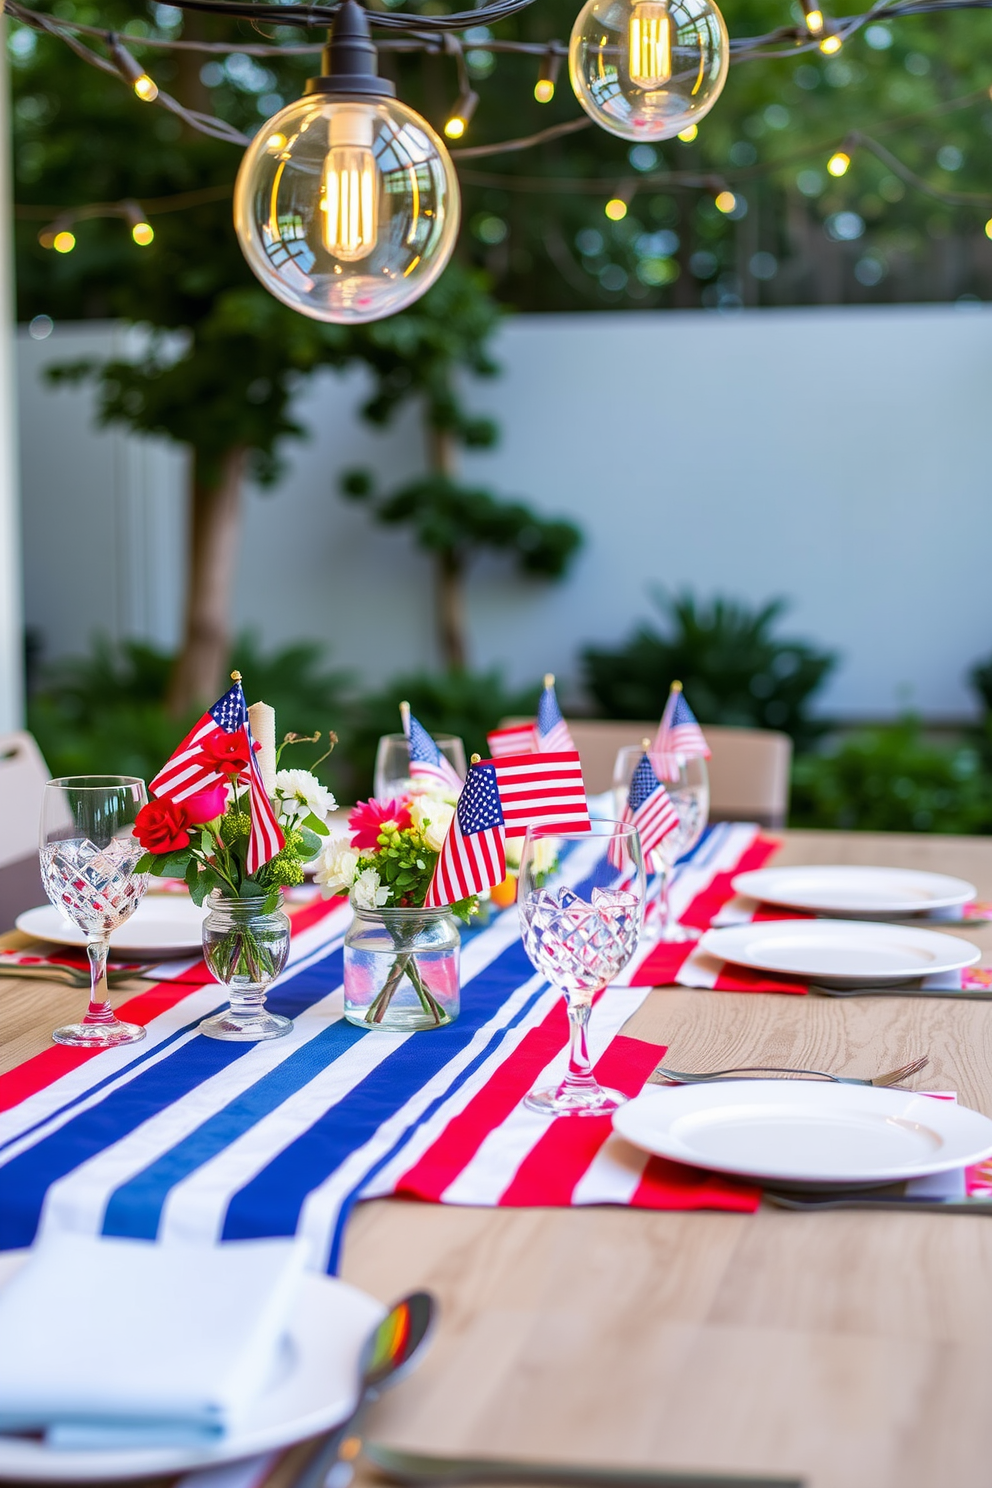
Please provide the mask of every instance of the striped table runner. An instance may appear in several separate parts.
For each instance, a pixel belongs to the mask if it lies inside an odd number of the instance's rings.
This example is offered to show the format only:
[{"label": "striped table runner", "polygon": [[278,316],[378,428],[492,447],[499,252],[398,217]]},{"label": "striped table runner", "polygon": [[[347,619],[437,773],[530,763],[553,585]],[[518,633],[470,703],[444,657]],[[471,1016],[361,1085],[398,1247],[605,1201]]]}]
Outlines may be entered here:
[{"label": "striped table runner", "polygon": [[[356,1199],[397,1192],[446,1203],[521,1205],[616,1203],[639,1207],[755,1209],[758,1191],[635,1153],[614,1138],[608,1119],[550,1122],[522,1110],[519,1099],[533,1083],[554,1080],[564,1070],[567,1024],[562,1001],[526,960],[513,909],[466,936],[462,957],[463,1011],[455,1025],[422,1036],[356,1028],[342,1019],[342,941],[352,914],[345,902],[298,907],[289,964],[270,994],[270,1007],[296,1020],[289,1036],[259,1046],[218,1042],[197,1036],[197,1023],[225,1001],[200,964],[178,968],[124,1005],[124,1015],[147,1026],[145,1042],[95,1054],[55,1046],[0,1077],[0,1249],[24,1246],[50,1227],[120,1236],[206,1241],[299,1233],[309,1239],[316,1267],[336,1270],[344,1223]],[[665,1050],[620,1032],[658,978],[644,973],[656,948],[647,945],[594,1007],[588,1035],[599,1078],[634,1094]],[[729,875],[772,850],[750,825],[713,827],[675,884],[690,912],[711,914],[729,895]],[[580,889],[600,847],[592,842],[577,847],[566,862],[569,880]]]}]

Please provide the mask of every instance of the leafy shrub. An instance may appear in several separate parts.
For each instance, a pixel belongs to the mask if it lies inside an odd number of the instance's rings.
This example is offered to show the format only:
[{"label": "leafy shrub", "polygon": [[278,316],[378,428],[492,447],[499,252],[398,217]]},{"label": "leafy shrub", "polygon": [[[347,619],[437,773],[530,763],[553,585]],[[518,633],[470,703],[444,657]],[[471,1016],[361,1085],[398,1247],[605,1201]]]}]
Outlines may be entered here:
[{"label": "leafy shrub", "polygon": [[487,755],[486,734],[505,716],[535,714],[541,684],[518,690],[510,690],[498,670],[486,673],[453,670],[437,674],[422,672],[398,677],[355,705],[347,737],[346,751],[349,768],[353,771],[354,795],[360,799],[371,792],[376,748],[380,735],[400,731],[399,701],[407,699],[416,718],[433,734],[452,734],[463,738],[467,758],[474,752]]},{"label": "leafy shrub", "polygon": [[925,742],[918,718],[906,717],[897,724],[854,733],[829,753],[800,756],[794,763],[790,825],[795,827],[969,834],[992,831],[992,779],[982,772],[978,753],[971,747],[942,748]]},{"label": "leafy shrub", "polygon": [[[173,656],[141,642],[127,641],[118,646],[101,637],[88,655],[62,659],[43,670],[40,686],[28,703],[28,722],[54,774],[121,772],[149,780],[163,764],[199,714],[176,720],[165,713],[164,700]],[[279,732],[340,731],[344,710],[345,673],[322,670],[322,649],[317,643],[297,643],[263,655],[256,639],[248,634],[236,642],[231,665],[243,673],[249,702],[261,697],[275,708]],[[343,776],[340,764],[333,755],[318,772],[333,785]],[[305,765],[310,762],[301,748],[298,759],[285,762]]]},{"label": "leafy shrub", "polygon": [[643,625],[617,650],[586,649],[583,654],[585,683],[603,717],[649,719],[660,716],[672,680],[681,679],[695,715],[704,723],[772,728],[788,732],[801,749],[823,731],[807,714],[811,699],[836,663],[836,657],[801,641],[780,638],[772,633],[787,604],[775,599],[756,611],[736,601],[717,598],[704,605],[687,593],[673,598],[657,590],[652,598],[668,622],[663,633]]}]

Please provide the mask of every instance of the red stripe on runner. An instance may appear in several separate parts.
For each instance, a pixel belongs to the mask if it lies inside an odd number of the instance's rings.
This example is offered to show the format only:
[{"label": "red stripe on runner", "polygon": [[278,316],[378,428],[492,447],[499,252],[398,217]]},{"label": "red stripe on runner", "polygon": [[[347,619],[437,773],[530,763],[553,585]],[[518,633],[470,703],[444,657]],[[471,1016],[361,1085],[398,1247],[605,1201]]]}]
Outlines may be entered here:
[{"label": "red stripe on runner", "polygon": [[755,971],[739,966],[734,966],[728,970],[729,963],[724,962],[714,985],[714,990],[746,992],[764,992],[783,993],[804,995],[808,993],[808,986],[802,983],[777,979],[763,972]]},{"label": "red stripe on runner", "polygon": [[653,1155],[647,1163],[640,1183],[630,1201],[630,1207],[660,1210],[686,1210],[713,1209],[752,1213],[758,1209],[761,1197],[760,1189],[737,1183],[697,1168],[682,1165]]},{"label": "red stripe on runner", "polygon": [[397,1183],[395,1192],[436,1202],[475,1155],[485,1138],[506,1119],[532,1087],[540,1072],[559,1052],[568,1041],[568,1021],[564,1001],[559,998],[540,1025],[529,1031],[517,1048],[495,1072],[462,1112],[455,1116],[434,1143]]},{"label": "red stripe on runner", "polygon": [[[0,1076],[0,1111],[5,1111],[79,1067],[103,1051],[54,1045]],[[177,978],[158,983],[124,1002],[116,1011],[121,1019],[145,1026],[156,1017],[168,1011],[196,988],[209,984],[212,979],[201,961]],[[319,922],[346,901],[339,896],[327,901],[320,900],[289,911],[294,931],[304,930]]]},{"label": "red stripe on runner", "polygon": [[697,941],[674,943],[659,942],[649,953],[630,979],[630,986],[665,986],[674,984],[681,967],[689,956],[696,948]]},{"label": "red stripe on runner", "polygon": [[781,846],[780,841],[759,836],[742,855],[735,867],[728,871],[716,874],[706,888],[692,900],[685,912],[680,917],[680,922],[688,928],[703,930],[710,928],[714,916],[735,895],[730,881],[740,873],[761,867]]},{"label": "red stripe on runner", "polygon": [[[555,1120],[527,1155],[499,1201],[500,1207],[569,1206],[576,1186],[612,1132],[612,1118],[608,1116]],[[666,1047],[617,1034],[595,1066],[595,1075],[601,1084],[616,1088],[630,1098],[639,1093],[647,1077],[665,1055]]]},{"label": "red stripe on runner", "polygon": [[[54,1045],[0,1076],[0,1111],[7,1110],[82,1065],[103,1051]],[[175,982],[161,982],[125,1002],[115,1010],[122,1020],[145,1025],[154,1018],[169,1010],[192,991],[189,981]],[[206,977],[201,985],[210,979]]]}]

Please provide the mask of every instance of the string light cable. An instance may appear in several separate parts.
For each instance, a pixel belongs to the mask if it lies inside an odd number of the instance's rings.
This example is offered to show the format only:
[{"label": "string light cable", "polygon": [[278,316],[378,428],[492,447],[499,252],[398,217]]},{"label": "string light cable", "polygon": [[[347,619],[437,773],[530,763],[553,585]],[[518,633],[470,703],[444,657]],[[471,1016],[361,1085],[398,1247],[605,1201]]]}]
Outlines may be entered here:
[{"label": "string light cable", "polygon": [[[466,183],[527,192],[552,190],[608,197],[607,208],[624,215],[638,190],[665,187],[735,197],[728,188],[787,168],[790,164],[832,151],[825,163],[830,175],[846,174],[855,149],[870,152],[910,189],[951,206],[989,208],[991,195],[948,191],[921,178],[873,136],[987,100],[991,90],[982,89],[908,117],[875,123],[871,131],[851,131],[839,145],[809,145],[783,158],[746,167],[716,171],[671,170],[595,178],[495,175],[465,169],[461,162],[530,149],[590,127],[595,119],[586,115],[519,138],[450,150]],[[261,57],[313,55],[320,46],[255,42],[231,43],[129,35],[126,43],[116,31],[53,17],[14,0],[6,0],[5,12],[24,25],[62,41],[84,62],[127,83],[142,101],[166,108],[199,132],[252,150],[269,124],[252,139],[218,116],[188,109],[159,86],[129,48],[222,55],[241,53]],[[516,14],[534,0],[496,0],[473,11],[440,17],[375,11],[361,22],[398,33],[379,39],[375,46],[390,53],[423,52],[454,57],[460,92],[444,130],[451,140],[462,138],[479,100],[472,88],[458,31]],[[843,42],[871,21],[957,10],[991,9],[992,0],[880,0],[863,14],[830,21],[812,0],[803,0],[803,22],[758,36],[730,40],[726,64],[787,57],[818,49],[833,35]],[[44,245],[66,253],[76,245],[72,225],[96,217],[124,218],[138,246],[148,246],[155,236],[147,217],[225,199],[232,187],[221,186],[138,203],[132,200],[60,208],[17,206],[16,216],[45,222],[39,236]],[[232,0],[178,0],[178,8],[301,27],[325,24],[348,8],[361,12],[354,0],[336,6],[254,5]],[[540,70],[534,96],[549,102],[567,48],[561,41],[524,42],[486,38],[487,51],[536,57]],[[102,43],[108,54],[105,58],[81,38]]]}]

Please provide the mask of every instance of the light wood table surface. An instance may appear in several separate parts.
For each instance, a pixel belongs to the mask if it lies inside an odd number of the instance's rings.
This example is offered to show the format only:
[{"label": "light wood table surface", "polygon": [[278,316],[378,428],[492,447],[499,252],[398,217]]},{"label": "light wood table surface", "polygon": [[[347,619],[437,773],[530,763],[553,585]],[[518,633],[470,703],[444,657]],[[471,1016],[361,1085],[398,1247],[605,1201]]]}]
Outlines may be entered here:
[{"label": "light wood table surface", "polygon": [[[359,1207],[348,1230],[342,1276],[387,1301],[420,1286],[436,1292],[443,1312],[437,1338],[423,1366],[375,1409],[368,1433],[383,1442],[428,1452],[509,1455],[702,1471],[796,1474],[813,1488],[984,1488],[992,1484],[989,1401],[992,1384],[992,1220],[967,1214],[793,1213],[764,1206],[757,1214],[662,1213],[621,1209],[481,1210],[377,1200]],[[651,992],[628,1030],[669,1045],[673,1063],[687,1068],[734,1062],[810,1065],[866,1076],[925,1052],[932,1062],[916,1087],[957,1090],[961,1101],[992,1116],[992,1002],[895,997],[844,999],[661,989]],[[992,901],[992,839],[788,832],[775,864],[842,862],[926,868],[968,878]],[[46,1047],[51,1026],[79,1008],[79,991],[11,980],[0,985],[0,1069]],[[959,930],[983,949],[983,964],[992,964],[992,923]]]}]

